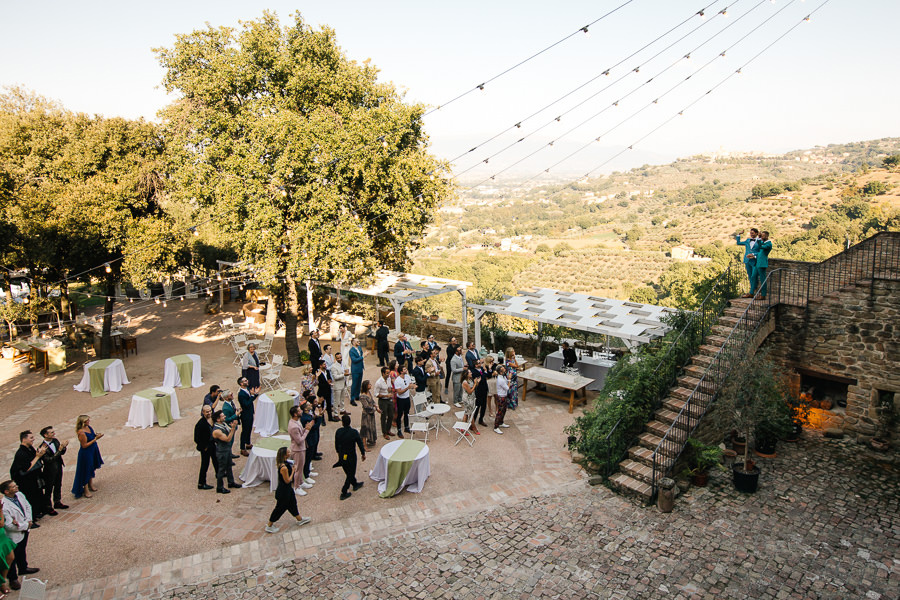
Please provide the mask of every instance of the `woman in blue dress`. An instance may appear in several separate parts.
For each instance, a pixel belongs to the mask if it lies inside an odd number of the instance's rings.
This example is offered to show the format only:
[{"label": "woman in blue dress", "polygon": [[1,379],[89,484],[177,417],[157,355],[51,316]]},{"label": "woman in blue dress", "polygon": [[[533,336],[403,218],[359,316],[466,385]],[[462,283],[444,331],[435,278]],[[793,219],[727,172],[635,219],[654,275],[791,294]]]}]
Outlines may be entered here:
[{"label": "woman in blue dress", "polygon": [[93,485],[96,470],[102,466],[103,462],[97,442],[105,434],[95,433],[90,424],[90,416],[81,414],[76,420],[76,432],[80,445],[77,459],[77,463],[72,492],[75,498],[83,497],[88,498],[92,497],[91,492],[99,491]]}]

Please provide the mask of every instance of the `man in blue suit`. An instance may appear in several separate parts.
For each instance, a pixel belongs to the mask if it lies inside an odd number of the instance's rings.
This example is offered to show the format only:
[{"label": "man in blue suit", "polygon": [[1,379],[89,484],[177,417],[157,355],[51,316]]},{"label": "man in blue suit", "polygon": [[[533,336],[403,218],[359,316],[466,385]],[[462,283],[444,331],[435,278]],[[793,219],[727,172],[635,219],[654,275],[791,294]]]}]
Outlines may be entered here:
[{"label": "man in blue suit", "polygon": [[759,299],[766,299],[767,289],[767,280],[768,256],[772,248],[772,243],[769,239],[769,231],[762,231],[757,246],[756,268],[754,276],[758,285],[761,285]]},{"label": "man in blue suit", "polygon": [[757,228],[750,228],[750,236],[742,242],[740,234],[735,234],[736,244],[745,247],[743,261],[750,285],[750,293],[740,296],[743,298],[752,298],[754,292],[758,283],[755,279],[757,255],[758,237],[759,233]]},{"label": "man in blue suit", "polygon": [[348,352],[350,362],[351,384],[350,395],[351,401],[351,405],[356,406],[360,393],[362,380],[365,368],[364,361],[364,357],[369,352],[363,351],[359,344],[358,338],[353,337],[351,341],[351,346]]},{"label": "man in blue suit", "polygon": [[399,367],[402,364],[407,364],[408,371],[412,371],[413,357],[414,352],[411,345],[404,333],[400,333],[399,338],[394,347],[394,355]]}]

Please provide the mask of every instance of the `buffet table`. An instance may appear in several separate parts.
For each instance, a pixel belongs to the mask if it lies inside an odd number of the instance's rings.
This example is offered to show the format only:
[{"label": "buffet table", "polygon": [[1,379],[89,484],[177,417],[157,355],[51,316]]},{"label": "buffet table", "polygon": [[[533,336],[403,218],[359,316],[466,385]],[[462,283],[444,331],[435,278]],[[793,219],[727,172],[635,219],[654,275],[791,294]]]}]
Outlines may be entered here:
[{"label": "buffet table", "polygon": [[[589,378],[569,374],[540,367],[532,367],[518,373],[518,379],[523,382],[521,400],[525,400],[528,390],[528,381],[561,388],[568,391],[569,395],[553,393],[548,390],[539,390],[533,387],[532,391],[569,402],[569,413],[573,413],[575,403],[586,403],[586,394],[585,389],[593,380]],[[577,390],[581,390],[581,398],[576,402],[576,394]]]},{"label": "buffet table", "polygon": [[[615,361],[603,357],[595,356],[581,356],[575,366],[582,376],[595,380],[585,388],[588,390],[597,391],[602,390],[608,371],[615,365]],[[563,364],[562,351],[556,351],[545,358],[543,366],[550,370],[561,371]]]}]

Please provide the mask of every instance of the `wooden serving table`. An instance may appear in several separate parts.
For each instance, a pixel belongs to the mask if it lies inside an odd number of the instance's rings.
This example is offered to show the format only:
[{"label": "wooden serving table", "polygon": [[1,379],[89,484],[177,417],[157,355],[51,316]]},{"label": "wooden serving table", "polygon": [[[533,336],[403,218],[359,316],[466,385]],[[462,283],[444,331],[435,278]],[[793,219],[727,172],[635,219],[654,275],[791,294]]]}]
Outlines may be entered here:
[{"label": "wooden serving table", "polygon": [[[524,401],[528,391],[528,381],[561,388],[569,391],[569,396],[535,388],[531,390],[547,396],[569,402],[569,413],[573,412],[576,403],[586,403],[586,386],[594,381],[590,378],[572,375],[536,366],[519,372],[516,377],[523,382],[521,399]],[[576,394],[577,390],[581,390],[580,402],[576,402]]]}]

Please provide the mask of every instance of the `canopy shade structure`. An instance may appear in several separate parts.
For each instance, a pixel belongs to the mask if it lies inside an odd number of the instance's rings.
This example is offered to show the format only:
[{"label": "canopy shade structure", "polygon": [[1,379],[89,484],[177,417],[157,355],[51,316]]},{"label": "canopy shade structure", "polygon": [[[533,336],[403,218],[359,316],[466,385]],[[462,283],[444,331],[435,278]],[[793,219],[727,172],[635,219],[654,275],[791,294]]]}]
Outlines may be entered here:
[{"label": "canopy shade structure", "polygon": [[[366,286],[351,283],[345,288],[332,283],[311,282],[307,285],[308,303],[311,308],[311,287],[315,285],[337,289],[339,295],[342,288],[357,294],[376,297],[376,307],[378,298],[388,299],[394,309],[396,331],[401,332],[401,310],[405,303],[451,292],[457,292],[461,295],[463,324],[463,345],[467,340],[467,329],[465,325],[467,312],[466,288],[473,284],[469,282],[415,274],[381,270],[375,273],[373,282]],[[314,323],[310,307],[310,323]]]},{"label": "canopy shade structure", "polygon": [[519,290],[516,296],[506,297],[501,301],[489,300],[483,305],[469,305],[475,311],[475,341],[477,347],[481,347],[480,319],[486,311],[597,334],[602,334],[622,339],[630,349],[640,343],[646,343],[665,334],[670,328],[660,321],[663,316],[675,313],[675,309],[543,288]]}]

